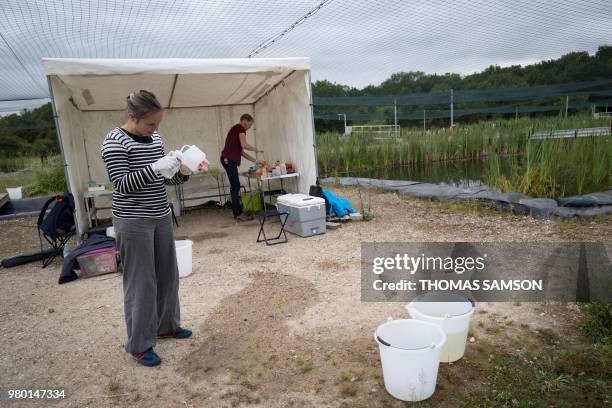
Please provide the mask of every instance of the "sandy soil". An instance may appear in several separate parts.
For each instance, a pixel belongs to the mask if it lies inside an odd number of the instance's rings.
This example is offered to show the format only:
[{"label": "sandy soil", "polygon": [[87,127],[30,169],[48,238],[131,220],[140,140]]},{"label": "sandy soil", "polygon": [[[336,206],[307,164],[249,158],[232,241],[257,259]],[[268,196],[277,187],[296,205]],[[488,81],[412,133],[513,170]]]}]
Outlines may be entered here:
[{"label": "sandy soil", "polygon": [[[125,338],[121,276],[117,273],[58,285],[60,261],[43,270],[38,263],[0,270],[0,385],[1,389],[64,388],[68,397],[56,405],[71,407],[129,406],[134,407],[314,406],[399,407],[404,405],[385,393],[377,347],[372,337],[373,329],[388,317],[408,317],[401,303],[360,303],[360,242],[367,241],[562,241],[578,239],[612,240],[612,221],[565,223],[499,214],[451,211],[442,205],[370,191],[372,211],[376,216],[372,221],[347,224],[324,235],[305,239],[290,235],[288,244],[269,247],[255,242],[258,229],[257,221],[235,225],[228,209],[201,209],[182,216],[175,235],[194,240],[194,273],[181,281],[182,326],[195,330],[191,340],[160,340],[155,348],[164,361],[158,368],[139,367],[123,349]],[[515,334],[510,321],[519,321],[531,330],[549,327],[570,339],[576,314],[572,306],[549,304],[480,303],[471,323],[476,341],[470,344],[462,362],[441,367],[438,381],[442,389],[461,385],[462,381],[484,380],[460,375],[479,354],[479,344]],[[39,246],[33,218],[0,222],[0,234],[3,238],[0,257],[11,256]],[[434,406],[456,406],[451,394],[442,392],[433,398]],[[49,406],[51,402],[1,402],[2,406]],[[503,332],[480,329],[479,322],[506,324]],[[357,191],[345,188],[338,193],[349,197],[358,208]]]}]

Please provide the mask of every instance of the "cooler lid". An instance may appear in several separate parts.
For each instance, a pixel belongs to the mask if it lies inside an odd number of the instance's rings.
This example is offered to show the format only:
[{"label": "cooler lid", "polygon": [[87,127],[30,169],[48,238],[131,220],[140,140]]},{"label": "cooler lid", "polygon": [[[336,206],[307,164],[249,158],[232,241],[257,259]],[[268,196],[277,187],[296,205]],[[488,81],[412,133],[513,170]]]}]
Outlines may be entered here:
[{"label": "cooler lid", "polygon": [[287,194],[277,197],[277,203],[293,207],[307,207],[315,205],[324,205],[325,202],[323,198],[311,196],[303,194],[295,193],[297,194]]}]

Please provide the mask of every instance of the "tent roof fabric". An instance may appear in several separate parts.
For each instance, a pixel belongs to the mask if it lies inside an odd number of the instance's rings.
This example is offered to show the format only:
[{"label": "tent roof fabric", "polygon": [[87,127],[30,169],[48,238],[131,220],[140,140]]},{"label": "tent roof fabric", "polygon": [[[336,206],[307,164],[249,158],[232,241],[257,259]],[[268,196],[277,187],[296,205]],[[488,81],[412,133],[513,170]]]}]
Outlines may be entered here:
[{"label": "tent roof fabric", "polygon": [[125,97],[132,92],[143,88],[153,92],[165,108],[182,108],[253,104],[295,71],[310,71],[310,62],[308,58],[278,58],[204,59],[54,59],[48,58],[42,60],[49,77],[57,77],[73,92],[72,101],[80,111],[108,111],[125,109]]},{"label": "tent roof fabric", "polygon": [[240,73],[252,73],[266,71],[277,73],[287,72],[295,70],[310,70],[310,60],[306,57],[299,57],[295,58],[242,58],[220,59],[178,59],[174,58],[164,59],[89,59],[67,58],[42,58],[47,75],[123,75],[146,74],[201,74]]}]

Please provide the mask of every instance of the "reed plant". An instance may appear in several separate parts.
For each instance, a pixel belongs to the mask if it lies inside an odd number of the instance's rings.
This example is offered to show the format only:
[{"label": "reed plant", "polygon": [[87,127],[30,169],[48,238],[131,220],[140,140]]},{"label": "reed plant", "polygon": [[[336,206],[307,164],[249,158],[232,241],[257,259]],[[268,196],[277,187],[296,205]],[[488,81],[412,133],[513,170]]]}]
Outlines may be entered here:
[{"label": "reed plant", "polygon": [[610,119],[595,119],[586,115],[578,115],[567,118],[528,118],[482,122],[474,125],[460,126],[452,131],[441,128],[424,131],[417,128],[404,128],[398,138],[382,138],[375,134],[364,134],[357,137],[334,133],[317,134],[319,171],[321,175],[336,176],[371,173],[379,175],[386,170],[408,167],[414,169],[422,169],[433,163],[445,163],[456,165],[463,161],[486,161],[484,180],[492,187],[504,191],[516,191],[540,197],[556,197],[564,194],[568,189],[581,194],[602,189],[612,185],[612,136],[583,137],[572,139],[529,139],[534,132],[591,127],[610,126]]}]

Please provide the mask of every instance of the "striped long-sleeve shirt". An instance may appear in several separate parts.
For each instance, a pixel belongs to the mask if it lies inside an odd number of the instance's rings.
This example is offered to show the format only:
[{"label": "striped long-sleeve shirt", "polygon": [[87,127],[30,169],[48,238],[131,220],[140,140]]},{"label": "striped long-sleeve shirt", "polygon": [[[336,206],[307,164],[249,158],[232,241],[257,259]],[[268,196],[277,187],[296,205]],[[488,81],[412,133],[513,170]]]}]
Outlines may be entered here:
[{"label": "striped long-sleeve shirt", "polygon": [[131,219],[140,218],[157,218],[165,216],[171,212],[164,184],[180,184],[189,178],[178,173],[171,179],[165,179],[153,170],[152,164],[165,155],[163,143],[159,134],[155,133],[150,137],[144,138],[132,137],[120,128],[115,128],[107,134],[101,148],[102,158],[105,162],[109,177],[115,188],[112,203],[112,212],[114,217]]}]

